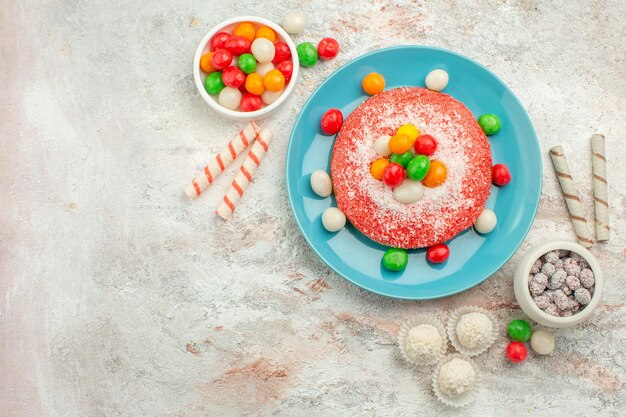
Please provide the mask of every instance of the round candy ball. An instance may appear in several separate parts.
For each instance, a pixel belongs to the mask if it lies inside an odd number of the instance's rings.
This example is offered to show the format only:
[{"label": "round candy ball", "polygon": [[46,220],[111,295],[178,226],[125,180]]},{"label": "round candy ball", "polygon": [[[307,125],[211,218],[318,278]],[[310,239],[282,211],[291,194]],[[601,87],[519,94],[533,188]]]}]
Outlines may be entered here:
[{"label": "round candy ball", "polygon": [[253,41],[250,49],[253,55],[259,63],[270,63],[274,59],[275,55],[275,48],[273,43],[269,40],[265,38],[258,38]]},{"label": "round candy ball", "polygon": [[372,72],[365,76],[362,82],[362,87],[365,92],[370,95],[374,95],[379,93],[383,91],[385,86],[385,81],[382,75],[377,73]]},{"label": "round candy ball", "polygon": [[275,50],[275,55],[272,61],[274,64],[278,64],[291,58],[291,52],[289,46],[284,42],[277,42],[274,44]]},{"label": "round candy ball", "polygon": [[437,264],[445,262],[448,258],[450,253],[449,247],[444,243],[440,243],[432,246],[428,248],[426,255],[428,261],[432,263]]},{"label": "round candy ball", "polygon": [[293,69],[293,63],[290,59],[285,61],[281,62],[276,65],[276,69],[280,71],[283,75],[287,84],[290,80],[292,75]]},{"label": "round candy ball", "polygon": [[377,154],[381,156],[388,156],[391,154],[391,150],[389,149],[389,145],[390,137],[386,135],[381,135],[374,143],[374,149]]},{"label": "round candy ball", "polygon": [[298,45],[296,49],[301,66],[302,65],[305,67],[310,67],[316,64],[318,57],[317,51],[315,47],[312,43],[308,42],[303,42]]},{"label": "round candy ball", "polygon": [[553,333],[542,329],[538,329],[532,333],[530,341],[531,346],[534,352],[540,355],[547,355],[552,353],[554,349],[555,345],[555,339]]},{"label": "round candy ball", "polygon": [[389,164],[390,163],[388,159],[384,158],[381,158],[376,160],[371,164],[370,168],[370,172],[373,177],[377,180],[383,180],[384,172],[386,168]]},{"label": "round candy ball", "polygon": [[344,213],[339,209],[335,207],[329,207],[323,212],[322,217],[322,222],[325,229],[330,232],[336,232],[344,228],[346,221],[346,217]]},{"label": "round candy ball", "polygon": [[270,62],[266,63],[258,63],[256,67],[256,73],[257,73],[262,77],[263,77],[270,71],[274,69],[275,69],[274,65]]},{"label": "round candy ball", "polygon": [[269,105],[275,102],[282,94],[282,90],[277,92],[273,92],[269,90],[267,90],[262,93],[261,97],[264,103],[268,105]]},{"label": "round candy ball", "polygon": [[327,172],[322,170],[315,170],[311,175],[310,182],[312,190],[319,196],[325,198],[329,196],[332,192],[332,182],[331,178]]},{"label": "round candy ball", "polygon": [[397,130],[396,135],[398,135],[402,134],[408,136],[411,140],[412,143],[416,143],[415,142],[419,135],[419,129],[415,126],[411,124],[406,124],[402,126]]},{"label": "round candy ball", "polygon": [[335,58],[338,54],[340,49],[339,44],[335,39],[331,38],[323,38],[319,43],[317,48],[317,52],[320,58],[324,60],[329,60]]},{"label": "round candy ball", "polygon": [[411,204],[416,202],[420,200],[423,196],[424,192],[424,188],[421,182],[407,180],[402,182],[402,184],[398,186],[393,189],[393,196],[395,200],[401,203],[406,204]]},{"label": "round candy ball", "polygon": [[441,161],[437,160],[432,160],[430,166],[430,168],[427,174],[423,180],[424,185],[431,188],[436,187],[442,185],[445,181],[447,177],[447,169],[445,165]]},{"label": "round candy ball", "polygon": [[225,85],[228,87],[238,88],[244,84],[246,80],[246,77],[242,70],[234,66],[230,66],[223,70],[222,75],[222,79]]},{"label": "round candy ball", "polygon": [[231,36],[224,44],[224,48],[228,51],[233,55],[237,56],[249,52],[251,47],[251,42],[247,39],[241,36]]},{"label": "round candy ball", "polygon": [[323,115],[321,119],[321,129],[324,134],[329,135],[333,135],[337,133],[341,128],[343,121],[343,116],[340,110],[335,108],[333,108],[326,111]]},{"label": "round candy ball", "polygon": [[262,95],[265,90],[263,79],[258,73],[252,73],[247,76],[245,83],[245,89],[250,93],[256,95]]},{"label": "round candy ball", "polygon": [[415,153],[423,155],[430,156],[436,152],[437,148],[437,142],[433,136],[426,134],[419,136],[415,142],[414,147]]},{"label": "round candy ball", "polygon": [[492,169],[492,180],[495,185],[500,186],[505,186],[510,182],[512,178],[510,172],[508,168],[505,164],[495,164]]},{"label": "round candy ball", "polygon": [[520,342],[526,342],[531,339],[532,330],[530,326],[526,321],[522,320],[512,320],[508,326],[507,331],[510,337],[514,340]]},{"label": "round candy ball", "polygon": [[226,87],[221,90],[218,97],[218,101],[220,105],[228,109],[233,110],[237,109],[241,101],[242,95],[241,91],[239,89],[230,87]]},{"label": "round candy ball", "polygon": [[392,137],[389,141],[388,146],[392,153],[399,154],[403,154],[411,149],[413,143],[410,138],[410,137],[404,134],[398,133]]},{"label": "round candy ball", "polygon": [[415,155],[408,164],[406,168],[406,173],[409,178],[414,181],[420,181],[425,178],[429,171],[430,167],[430,161],[428,157],[424,155]]},{"label": "round candy ball", "polygon": [[413,157],[412,151],[408,151],[402,154],[395,154],[395,153],[391,155],[390,160],[392,162],[400,165],[404,168],[406,168]]},{"label": "round candy ball", "polygon": [[219,49],[214,51],[212,57],[212,63],[213,67],[220,70],[224,69],[230,65],[232,61],[232,54],[225,49]]},{"label": "round candy ball", "polygon": [[200,63],[200,67],[202,71],[208,74],[217,70],[212,65],[212,52],[209,52],[201,56]]},{"label": "round candy ball", "polygon": [[523,343],[514,341],[507,346],[506,351],[506,355],[510,362],[514,363],[518,363],[522,362],[527,358],[528,354],[527,349]]},{"label": "round candy ball", "polygon": [[397,248],[389,248],[384,254],[382,259],[382,263],[385,268],[391,271],[397,272],[405,269],[408,262],[408,256],[407,252],[403,249]]},{"label": "round candy ball", "polygon": [[282,73],[279,70],[275,69],[266,73],[263,79],[265,88],[270,91],[275,92],[281,91],[285,84],[285,79]]},{"label": "round candy ball", "polygon": [[266,26],[262,26],[256,31],[255,38],[265,38],[273,42],[275,41],[276,37],[274,30]]},{"label": "round candy ball", "polygon": [[244,38],[251,42],[255,39],[256,30],[253,24],[249,22],[241,22],[233,31],[233,36],[239,36]]},{"label": "round candy ball", "polygon": [[392,188],[399,186],[404,181],[405,177],[405,172],[404,168],[400,165],[396,163],[390,163],[385,169],[383,176],[383,182],[388,186]]},{"label": "round candy ball", "polygon": [[238,67],[246,74],[250,74],[256,72],[257,62],[253,55],[248,53],[244,53],[238,57]]},{"label": "round candy ball", "polygon": [[478,119],[478,123],[484,132],[488,136],[495,135],[501,128],[501,122],[497,115],[493,114],[483,114]]},{"label": "round candy ball", "polygon": [[223,49],[225,43],[231,36],[232,35],[226,32],[218,32],[211,40],[211,51],[215,51],[219,49]]},{"label": "round candy ball", "polygon": [[490,233],[495,227],[497,223],[497,218],[495,214],[492,210],[485,208],[475,221],[474,226],[475,230],[479,233],[484,234]]},{"label": "round candy ball", "polygon": [[284,16],[282,22],[282,26],[287,33],[294,34],[301,33],[304,29],[306,24],[306,20],[303,14],[296,12],[291,12]]},{"label": "round candy ball", "polygon": [[204,84],[206,90],[209,94],[214,95],[218,94],[226,87],[222,79],[222,72],[214,72],[206,76]]},{"label": "round candy ball", "polygon": [[241,110],[245,112],[257,111],[262,108],[263,103],[261,97],[248,92],[243,95],[241,99],[240,106]]},{"label": "round candy ball", "polygon": [[438,92],[443,90],[447,86],[449,79],[448,73],[441,69],[437,69],[430,72],[427,76],[425,80],[425,84],[427,89]]}]

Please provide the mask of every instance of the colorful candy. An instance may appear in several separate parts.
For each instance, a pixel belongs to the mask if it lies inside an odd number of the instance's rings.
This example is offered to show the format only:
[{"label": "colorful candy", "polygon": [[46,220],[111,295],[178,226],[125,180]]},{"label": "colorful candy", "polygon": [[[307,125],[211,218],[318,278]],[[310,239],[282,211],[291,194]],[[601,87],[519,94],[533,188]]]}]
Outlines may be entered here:
[{"label": "colorful candy", "polygon": [[329,196],[332,192],[332,182],[331,178],[327,172],[322,170],[315,170],[311,175],[310,182],[312,190],[319,196],[325,198]]},{"label": "colorful candy", "polygon": [[393,196],[395,200],[401,203],[406,204],[410,204],[414,203],[418,201],[422,198],[424,193],[424,189],[423,185],[419,182],[409,180],[405,180],[398,186],[393,189]]},{"label": "colorful candy", "polygon": [[240,69],[246,74],[251,74],[255,72],[257,66],[257,62],[253,55],[248,53],[246,53],[239,56],[237,62]]},{"label": "colorful candy", "polygon": [[263,77],[257,73],[252,73],[247,76],[245,83],[245,89],[250,93],[256,95],[262,95],[265,90],[264,82],[263,81]]},{"label": "colorful candy", "polygon": [[338,54],[340,49],[339,44],[335,39],[331,38],[323,38],[319,43],[317,48],[317,52],[320,58],[324,60],[329,60],[335,58]]},{"label": "colorful candy", "polygon": [[218,99],[219,104],[224,107],[231,110],[235,110],[239,105],[242,97],[242,93],[239,89],[230,87],[224,87],[219,94]]},{"label": "colorful candy", "polygon": [[382,75],[374,72],[365,76],[362,82],[362,87],[365,92],[370,95],[374,95],[379,93],[383,91],[385,86],[385,81]]},{"label": "colorful candy", "polygon": [[246,80],[246,77],[242,70],[234,66],[230,66],[223,70],[222,75],[222,79],[225,85],[228,87],[238,88],[244,84]]},{"label": "colorful candy", "polygon": [[222,76],[221,72],[211,72],[206,78],[204,84],[206,90],[209,94],[214,95],[218,94],[225,88],[225,84],[223,83]]},{"label": "colorful candy", "polygon": [[450,253],[449,247],[444,243],[439,243],[428,248],[426,255],[427,260],[433,264],[437,264],[445,262],[448,258]]},{"label": "colorful candy", "polygon": [[211,61],[212,61],[212,52],[209,52],[201,56],[200,63],[200,67],[202,71],[208,74],[217,70],[214,68]]},{"label": "colorful candy", "polygon": [[254,42],[256,32],[253,24],[249,22],[242,22],[235,28],[233,32],[233,36],[238,36],[242,37],[246,39],[250,42]]},{"label": "colorful candy", "polygon": [[298,57],[300,64],[306,67],[310,67],[316,64],[318,58],[318,54],[316,49],[314,45],[310,42],[303,42],[298,45],[296,49],[297,51]]},{"label": "colorful candy", "polygon": [[212,38],[211,43],[211,51],[215,51],[219,49],[223,49],[225,43],[231,36],[229,33],[225,32],[219,32]]},{"label": "colorful candy", "polygon": [[449,79],[448,73],[441,69],[437,69],[430,72],[427,76],[425,80],[425,84],[427,89],[434,91],[440,92],[447,86]]},{"label": "colorful candy", "polygon": [[265,88],[270,91],[275,92],[281,91],[285,84],[285,79],[282,73],[279,70],[275,69],[266,73],[263,79]]},{"label": "colorful candy", "polygon": [[408,151],[402,154],[397,154],[393,153],[390,158],[389,158],[392,163],[395,163],[400,165],[404,168],[406,168],[413,157],[412,151]]},{"label": "colorful candy", "polygon": [[384,135],[380,137],[374,142],[374,149],[377,154],[381,156],[389,156],[391,153],[391,149],[390,151],[388,144],[389,146],[390,137],[386,135]]},{"label": "colorful candy", "polygon": [[332,135],[336,134],[340,130],[343,123],[343,116],[340,110],[332,108],[326,111],[323,115],[321,119],[321,128],[325,135]]},{"label": "colorful candy", "polygon": [[410,137],[404,134],[398,133],[391,137],[388,144],[390,151],[395,154],[403,154],[411,149],[413,143]]},{"label": "colorful candy", "polygon": [[263,103],[261,97],[247,92],[242,97],[239,105],[242,111],[247,112],[255,111],[261,109]]},{"label": "colorful candy", "polygon": [[274,44],[275,50],[275,55],[272,61],[275,65],[285,61],[289,60],[291,57],[291,52],[288,45],[284,42],[277,42]]},{"label": "colorful candy", "polygon": [[371,164],[370,168],[370,172],[372,176],[376,179],[380,181],[383,180],[384,172],[387,167],[390,163],[388,159],[384,158],[381,158],[376,160]]},{"label": "colorful candy", "polygon": [[419,136],[415,142],[414,147],[415,152],[422,155],[431,156],[437,149],[437,142],[433,136],[426,134]]},{"label": "colorful candy", "polygon": [[523,343],[515,341],[510,342],[506,349],[506,355],[510,362],[514,363],[518,363],[522,362],[527,358],[528,354],[527,349]]},{"label": "colorful candy", "polygon": [[514,340],[520,342],[526,342],[531,339],[532,331],[530,325],[526,321],[522,320],[512,320],[508,326],[507,331],[510,337]]},{"label": "colorful candy", "polygon": [[293,69],[293,63],[290,59],[285,61],[281,62],[276,65],[276,69],[280,71],[283,75],[286,83],[290,81],[292,75]]},{"label": "colorful candy", "polygon": [[224,69],[230,65],[232,61],[232,54],[225,49],[219,49],[213,52],[211,63],[213,67],[219,70]]},{"label": "colorful candy", "polygon": [[408,262],[408,256],[407,252],[403,249],[397,248],[389,248],[384,254],[382,259],[382,263],[384,267],[388,270],[392,271],[397,272],[401,271],[405,269]]},{"label": "colorful candy", "polygon": [[427,174],[423,180],[424,185],[431,188],[436,187],[442,185],[445,181],[447,177],[447,169],[445,165],[441,161],[437,160],[433,160],[430,164],[430,168]]},{"label": "colorful candy", "polygon": [[299,33],[303,31],[306,24],[306,20],[304,16],[300,13],[296,12],[291,12],[284,16],[282,22],[282,26],[286,32],[291,34],[295,34]]},{"label": "colorful candy", "polygon": [[475,230],[479,233],[484,234],[490,233],[495,227],[497,223],[497,218],[495,214],[492,210],[485,208],[475,221],[474,226]]},{"label": "colorful candy", "polygon": [[269,40],[265,38],[258,38],[253,41],[250,49],[253,55],[259,63],[270,63],[274,59],[275,53],[275,48],[273,43]]},{"label": "colorful candy", "polygon": [[541,329],[533,331],[530,341],[531,346],[534,352],[540,355],[547,355],[552,353],[554,349],[555,345],[555,338],[552,332]]},{"label": "colorful candy", "polygon": [[508,168],[505,164],[495,164],[492,169],[492,180],[495,185],[500,186],[505,186],[510,182],[512,178],[510,172]]},{"label": "colorful candy", "polygon": [[404,169],[401,165],[392,162],[385,168],[383,176],[383,182],[388,186],[392,188],[399,186],[404,180],[406,175]]},{"label": "colorful candy", "polygon": [[224,48],[233,55],[241,55],[250,52],[251,44],[249,40],[243,37],[239,36],[231,36],[224,44]]},{"label": "colorful candy", "polygon": [[410,139],[412,144],[415,143],[415,142],[418,137],[420,133],[417,127],[411,124],[406,124],[402,126],[397,130],[396,135],[398,135],[402,134],[408,136]]},{"label": "colorful candy", "polygon": [[262,26],[256,31],[255,38],[265,38],[269,40],[273,43],[275,41],[276,37],[275,31],[266,26]]},{"label": "colorful candy", "polygon": [[322,221],[323,225],[327,231],[332,232],[336,232],[344,228],[346,221],[346,217],[344,213],[339,209],[335,207],[329,207],[323,212],[322,217]]},{"label": "colorful candy", "polygon": [[430,161],[428,157],[424,155],[415,155],[408,164],[406,168],[406,173],[409,178],[414,181],[420,181],[425,178],[429,171],[430,167]]},{"label": "colorful candy", "polygon": [[493,114],[483,114],[478,119],[478,123],[484,132],[488,136],[495,135],[501,128],[501,122],[497,115]]}]

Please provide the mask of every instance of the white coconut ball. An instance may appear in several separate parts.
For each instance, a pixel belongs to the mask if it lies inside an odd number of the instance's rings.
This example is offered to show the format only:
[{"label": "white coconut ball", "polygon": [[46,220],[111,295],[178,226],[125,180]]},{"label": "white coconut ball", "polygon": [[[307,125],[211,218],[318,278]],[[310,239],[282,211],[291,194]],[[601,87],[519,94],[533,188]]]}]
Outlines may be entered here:
[{"label": "white coconut ball", "polygon": [[310,181],[311,187],[316,194],[321,197],[328,197],[332,192],[332,182],[331,178],[327,172],[322,170],[315,170],[311,175]]},{"label": "white coconut ball", "polygon": [[488,209],[484,209],[482,213],[479,215],[474,224],[474,227],[477,232],[483,234],[487,234],[491,232],[495,227],[497,223],[497,218],[495,214],[492,210]]},{"label": "white coconut ball", "polygon": [[427,76],[425,80],[425,84],[428,89],[434,91],[438,92],[443,90],[447,86],[449,79],[448,73],[441,69],[437,69],[430,72]]},{"label": "white coconut ball", "polygon": [[467,392],[473,388],[476,379],[476,375],[473,367],[468,361],[458,358],[454,358],[441,367],[438,379],[440,391],[451,397],[455,397]]},{"label": "white coconut ball", "polygon": [[335,207],[329,207],[323,212],[322,217],[322,221],[323,225],[327,231],[332,232],[336,232],[344,228],[346,221],[346,217],[344,213],[339,209]]}]

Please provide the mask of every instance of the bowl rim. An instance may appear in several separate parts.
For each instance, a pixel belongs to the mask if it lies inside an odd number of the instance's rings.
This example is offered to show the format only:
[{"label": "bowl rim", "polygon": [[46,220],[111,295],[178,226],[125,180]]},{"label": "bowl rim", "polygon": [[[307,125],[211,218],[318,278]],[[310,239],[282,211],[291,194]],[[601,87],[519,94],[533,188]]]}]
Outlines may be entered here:
[{"label": "bowl rim", "polygon": [[[559,241],[550,241],[539,244],[533,247],[528,251],[519,265],[520,270],[519,273],[524,282],[522,294],[526,297],[529,302],[531,311],[547,321],[551,321],[559,325],[565,325],[576,324],[590,316],[598,306],[602,297],[604,283],[601,268],[598,261],[592,253],[581,245],[575,242],[558,240]],[[595,279],[595,284],[594,293],[588,305],[579,312],[568,317],[561,317],[553,316],[541,310],[535,303],[530,292],[528,284],[528,279],[533,263],[544,254],[557,249],[568,250],[576,253],[585,259],[594,273]]]},{"label": "bowl rim", "polygon": [[[265,18],[251,15],[245,15],[228,19],[221,22],[214,26],[202,39],[198,45],[194,56],[193,65],[193,71],[195,84],[198,91],[203,99],[212,109],[218,113],[233,119],[249,120],[264,117],[280,106],[292,92],[298,81],[300,64],[297,58],[297,50],[293,41],[289,35],[280,25]],[[261,24],[269,27],[275,31],[289,47],[292,57],[293,69],[290,81],[281,95],[275,102],[261,109],[251,112],[246,112],[228,109],[221,106],[218,102],[214,101],[206,91],[201,78],[200,59],[203,54],[203,50],[212,37],[226,27],[233,24],[243,22],[249,22]]]}]

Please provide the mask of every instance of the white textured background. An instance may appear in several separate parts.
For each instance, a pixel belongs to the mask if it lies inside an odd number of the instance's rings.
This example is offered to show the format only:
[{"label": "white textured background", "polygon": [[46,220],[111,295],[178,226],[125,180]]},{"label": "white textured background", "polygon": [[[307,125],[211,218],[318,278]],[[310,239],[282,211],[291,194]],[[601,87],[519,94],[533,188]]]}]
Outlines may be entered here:
[{"label": "white textured background", "polygon": [[[558,332],[556,353],[550,358],[531,357],[521,366],[510,366],[503,357],[506,339],[476,360],[485,377],[479,401],[461,413],[470,416],[614,416],[626,414],[626,275],[625,260],[626,112],[626,7],[624,1],[417,1],[369,5],[364,1],[168,1],[0,0],[0,416],[163,416],[264,415],[461,416],[437,403],[429,387],[430,375],[406,368],[395,345],[399,323],[417,312],[429,312],[444,320],[456,306],[472,303],[491,309],[503,322],[519,313],[512,292],[512,271],[524,250],[545,239],[574,237],[546,150],[562,143],[583,197],[587,218],[592,219],[590,134],[602,131],[608,138],[612,241],[594,247],[607,278],[605,301],[592,320],[572,329]],[[544,160],[544,188],[538,216],[519,253],[488,281],[461,295],[431,302],[396,301],[371,295],[342,280],[318,260],[301,237],[288,207],[283,170],[288,134],[303,101],[328,74],[348,60],[380,47],[408,43],[433,45],[456,50],[488,66],[507,82],[527,108],[540,137]],[[231,175],[227,173],[204,198],[192,204],[181,199],[182,188],[213,152],[218,151],[241,126],[216,117],[200,99],[193,84],[191,62],[197,43],[216,22],[241,14],[257,14],[277,21],[287,10],[302,10],[309,18],[308,30],[295,41],[337,37],[343,50],[336,60],[305,70],[294,95],[275,117],[262,123],[276,131],[278,137],[231,223],[219,221],[212,213]]]}]

